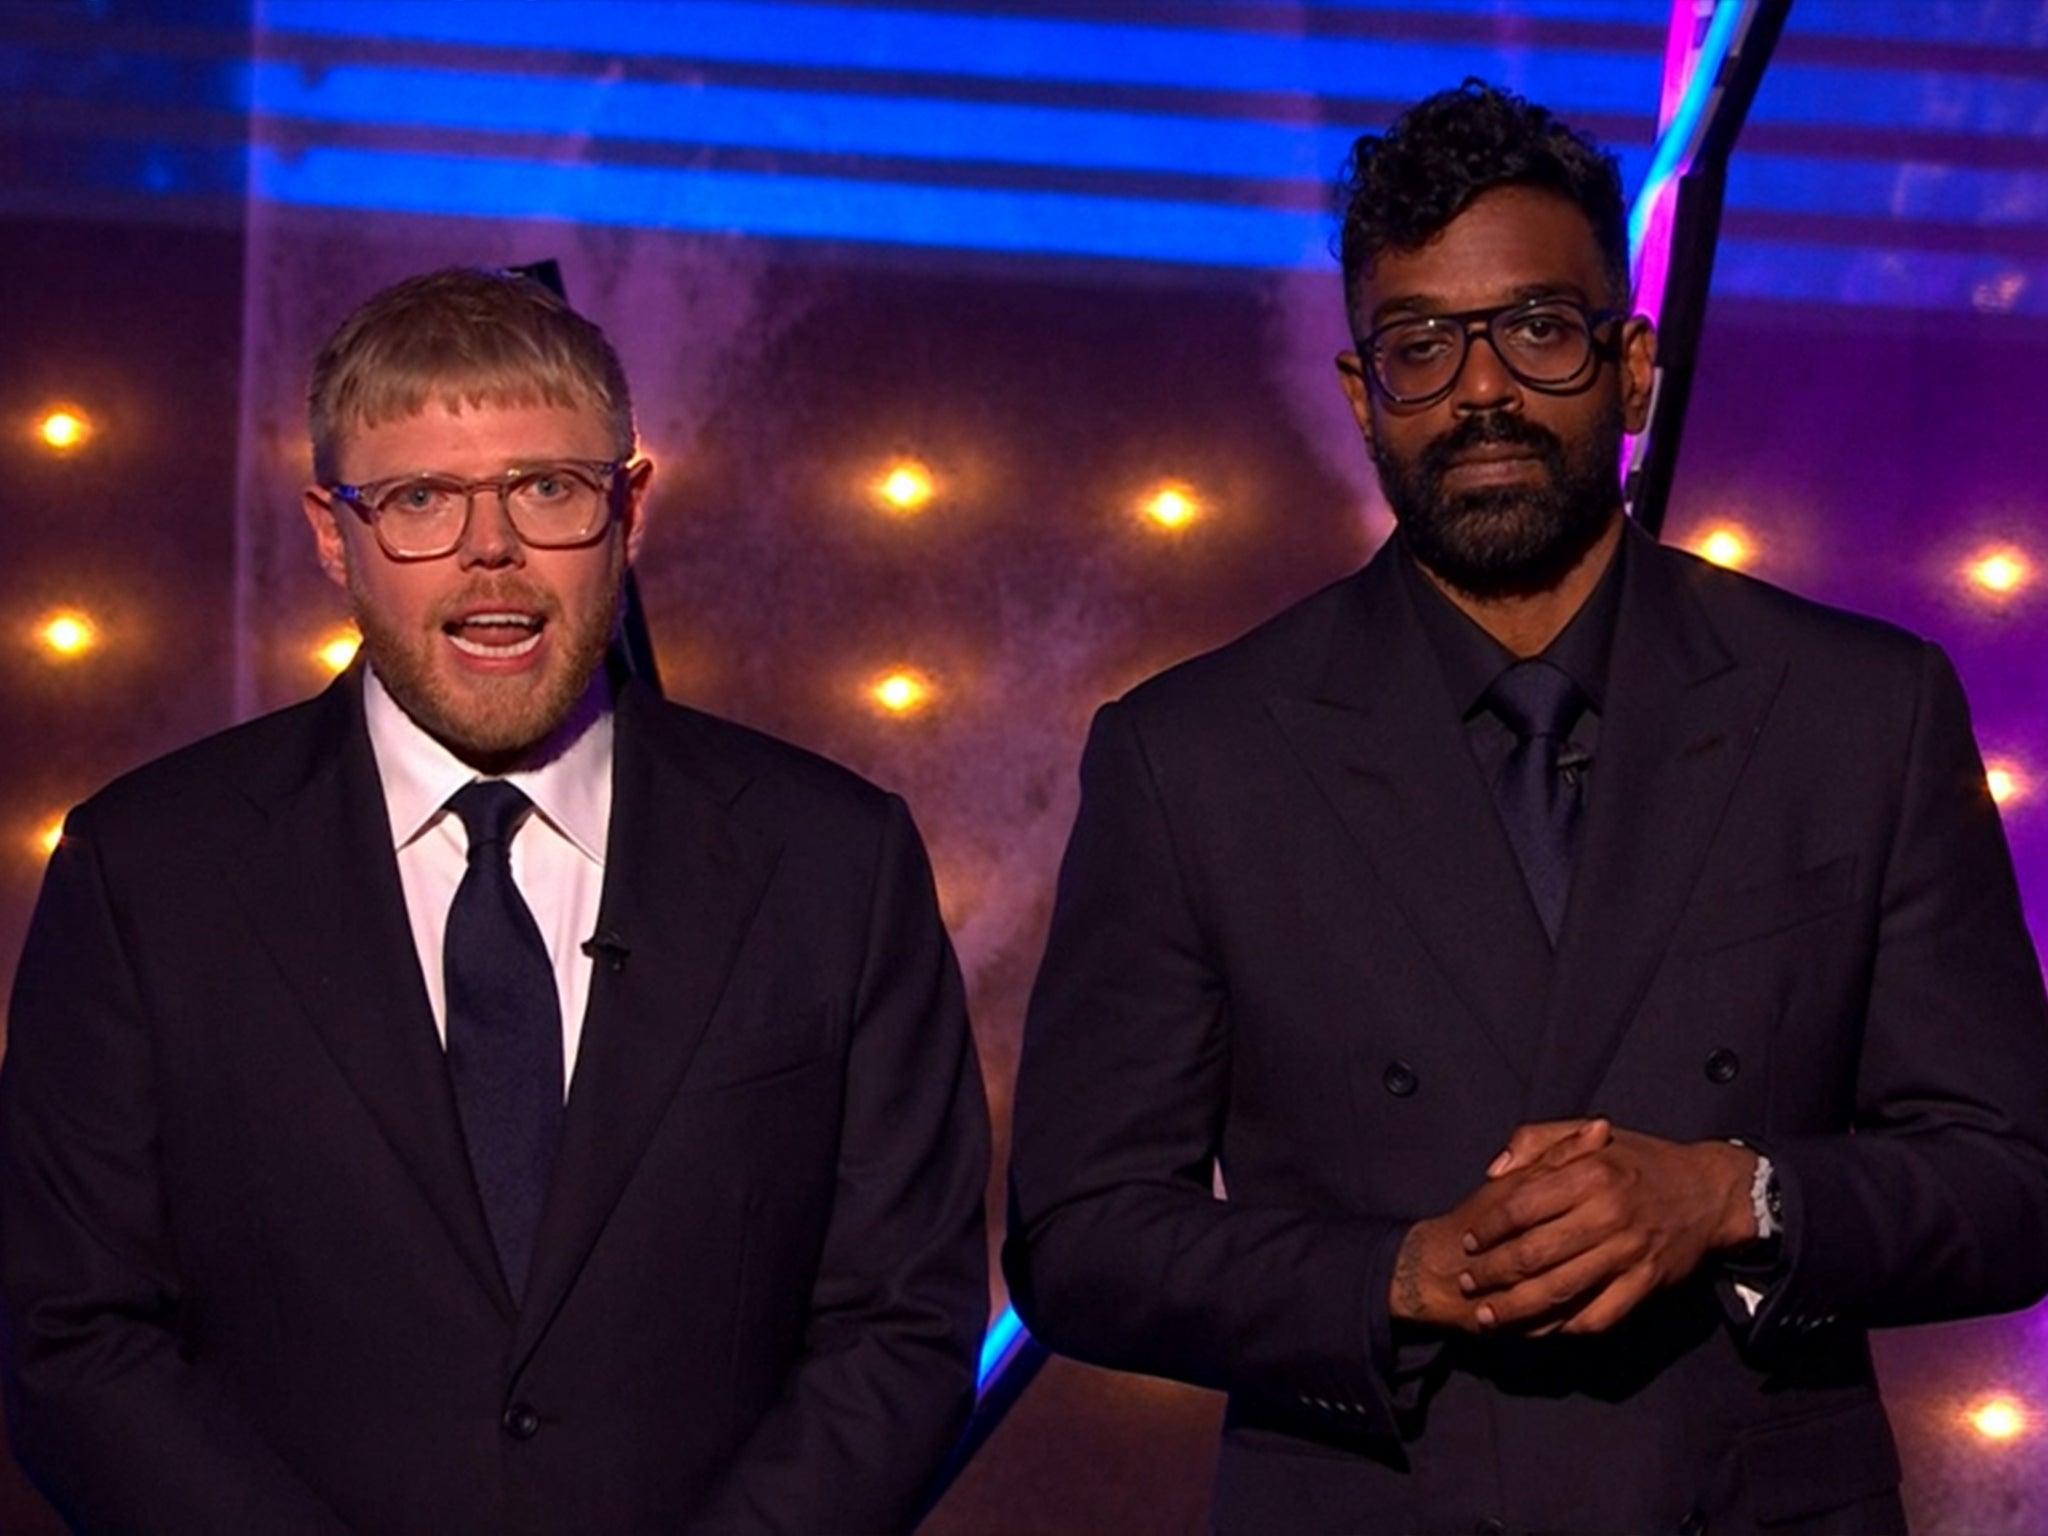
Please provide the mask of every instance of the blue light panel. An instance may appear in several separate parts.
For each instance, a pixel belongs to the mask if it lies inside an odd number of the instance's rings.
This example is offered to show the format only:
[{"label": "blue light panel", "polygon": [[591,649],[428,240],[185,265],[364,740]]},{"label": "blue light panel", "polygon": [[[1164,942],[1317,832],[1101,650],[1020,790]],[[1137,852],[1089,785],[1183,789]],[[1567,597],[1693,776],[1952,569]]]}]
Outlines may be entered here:
[{"label": "blue light panel", "polygon": [[1289,269],[1327,260],[1323,217],[1289,210],[948,186],[916,186],[749,172],[674,172],[668,168],[319,149],[288,157],[260,145],[251,164],[254,194],[280,203],[492,218],[550,217],[587,223],[628,222],[647,228],[1055,255]]},{"label": "blue light panel", "polygon": [[[1590,124],[1620,155],[1629,187],[1645,184],[1663,58],[1662,6],[1638,0],[1314,0],[1265,13],[1243,6],[1156,8],[1153,23],[892,4],[643,0],[257,0],[255,62],[236,28],[158,36],[135,17],[140,0],[66,6],[68,32],[43,28],[0,50],[0,206],[117,198],[223,208],[249,196],[280,204],[493,219],[555,219],[766,238],[1195,266],[1329,269],[1328,185],[1357,133],[1377,128],[1398,103],[1476,72]],[[2048,121],[2048,12],[2002,0],[1848,0],[1797,6],[1731,167],[1725,236],[1773,258],[1720,264],[1718,295],[1935,308],[2048,290],[2048,164],[2039,157],[2039,125]],[[1511,31],[1446,25],[1505,16],[1526,24]]]},{"label": "blue light panel", "polygon": [[1326,178],[1349,150],[1352,131],[1262,121],[936,98],[495,74],[429,68],[343,67],[310,78],[295,66],[274,63],[257,66],[252,96],[265,113],[307,122],[382,124],[504,132],[591,134],[623,140],[986,164],[1057,166],[1269,180],[1292,174]]},{"label": "blue light panel", "polygon": [[590,0],[571,6],[537,6],[517,0],[271,0],[263,12],[270,33],[532,49],[999,80],[1406,100],[1425,82],[1452,83],[1474,71],[1513,79],[1566,112],[1642,113],[1641,58],[1605,50],[1535,55],[1517,49],[1384,38],[1358,39],[1175,25],[1147,26],[836,5],[691,3],[687,0]]}]

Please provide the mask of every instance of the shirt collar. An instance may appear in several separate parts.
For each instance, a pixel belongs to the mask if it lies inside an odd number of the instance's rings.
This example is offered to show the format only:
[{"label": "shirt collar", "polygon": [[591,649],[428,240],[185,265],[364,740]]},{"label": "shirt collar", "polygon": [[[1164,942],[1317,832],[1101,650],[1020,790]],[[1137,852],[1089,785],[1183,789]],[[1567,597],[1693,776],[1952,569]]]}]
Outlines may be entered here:
[{"label": "shirt collar", "polygon": [[[365,667],[363,687],[366,724],[382,784],[395,849],[403,849],[426,834],[447,815],[447,799],[480,775],[420,726],[393,699],[372,668]],[[614,724],[609,703],[592,712],[589,724],[545,764],[504,775],[527,795],[540,815],[593,863],[602,866],[608,825]]]},{"label": "shirt collar", "polygon": [[[1463,717],[1481,709],[1485,694],[1499,674],[1518,659],[1461,610],[1424,573],[1403,544],[1399,564],[1411,592],[1416,612]],[[1596,713],[1603,708],[1630,539],[1626,526],[1605,572],[1573,617],[1540,656],[1570,677]]]}]

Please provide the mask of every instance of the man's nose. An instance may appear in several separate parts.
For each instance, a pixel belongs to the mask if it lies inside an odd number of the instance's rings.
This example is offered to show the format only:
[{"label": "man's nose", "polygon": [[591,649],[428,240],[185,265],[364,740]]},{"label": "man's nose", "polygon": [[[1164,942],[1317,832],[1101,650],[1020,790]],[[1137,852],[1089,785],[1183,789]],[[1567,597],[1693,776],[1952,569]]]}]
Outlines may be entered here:
[{"label": "man's nose", "polygon": [[1503,362],[1489,330],[1482,326],[1475,326],[1468,334],[1466,355],[1452,391],[1452,404],[1458,411],[1470,413],[1500,409],[1518,409],[1521,402],[1521,384]]},{"label": "man's nose", "polygon": [[458,553],[463,565],[493,568],[523,563],[524,546],[512,524],[504,498],[493,488],[472,490],[464,535]]}]

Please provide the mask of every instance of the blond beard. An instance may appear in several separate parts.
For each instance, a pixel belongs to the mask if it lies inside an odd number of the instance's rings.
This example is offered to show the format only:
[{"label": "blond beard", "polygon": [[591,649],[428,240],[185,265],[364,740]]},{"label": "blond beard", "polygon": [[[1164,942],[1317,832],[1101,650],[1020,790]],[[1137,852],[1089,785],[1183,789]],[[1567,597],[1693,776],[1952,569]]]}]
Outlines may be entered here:
[{"label": "blond beard", "polygon": [[472,766],[489,773],[503,773],[535,755],[565,723],[588,692],[616,628],[622,587],[612,584],[608,602],[583,625],[570,629],[553,604],[546,605],[555,657],[541,676],[475,677],[459,691],[435,670],[429,654],[438,637],[387,626],[358,584],[353,566],[348,571],[348,589],[365,656],[391,698],[415,724]]}]

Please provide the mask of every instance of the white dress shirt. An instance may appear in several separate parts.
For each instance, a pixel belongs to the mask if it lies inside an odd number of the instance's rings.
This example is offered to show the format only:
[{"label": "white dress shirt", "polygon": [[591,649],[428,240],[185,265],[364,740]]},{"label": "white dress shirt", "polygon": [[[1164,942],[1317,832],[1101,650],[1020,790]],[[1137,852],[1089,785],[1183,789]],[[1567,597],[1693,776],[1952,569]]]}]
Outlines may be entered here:
[{"label": "white dress shirt", "polygon": [[[553,965],[562,1022],[565,1093],[574,1073],[593,963],[581,947],[595,932],[600,905],[612,789],[613,717],[606,707],[556,756],[539,768],[505,774],[536,806],[513,834],[510,851],[513,879],[533,915]],[[467,866],[467,837],[462,821],[446,804],[455,792],[481,776],[408,717],[367,667],[364,679],[365,718],[382,785],[408,917],[436,1027],[446,1045],[446,1011],[443,948],[448,911]]]}]

